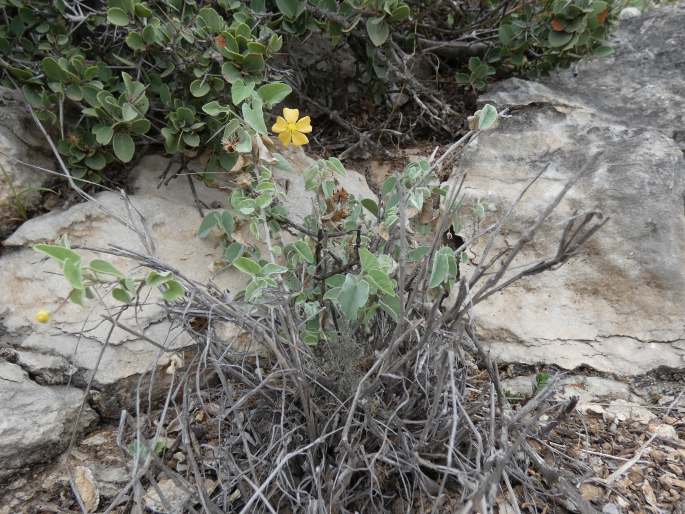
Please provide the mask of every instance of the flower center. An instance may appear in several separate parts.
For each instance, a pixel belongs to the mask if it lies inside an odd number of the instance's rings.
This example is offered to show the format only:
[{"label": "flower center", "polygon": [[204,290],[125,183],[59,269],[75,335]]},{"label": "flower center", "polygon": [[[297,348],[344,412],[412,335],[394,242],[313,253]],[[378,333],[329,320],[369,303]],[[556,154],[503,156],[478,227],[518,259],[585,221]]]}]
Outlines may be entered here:
[{"label": "flower center", "polygon": [[294,123],[288,123],[287,126],[288,131],[292,132],[297,130],[296,128],[296,124]]}]

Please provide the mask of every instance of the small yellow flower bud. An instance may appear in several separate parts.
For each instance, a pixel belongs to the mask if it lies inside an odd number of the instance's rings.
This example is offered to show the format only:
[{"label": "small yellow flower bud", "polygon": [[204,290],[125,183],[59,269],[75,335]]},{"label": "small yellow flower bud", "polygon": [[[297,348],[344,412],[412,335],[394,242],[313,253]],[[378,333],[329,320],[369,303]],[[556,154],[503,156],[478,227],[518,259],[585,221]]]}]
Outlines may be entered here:
[{"label": "small yellow flower bud", "polygon": [[50,320],[51,316],[50,312],[46,310],[42,309],[44,310],[40,310],[36,313],[35,320],[40,323],[46,323]]}]

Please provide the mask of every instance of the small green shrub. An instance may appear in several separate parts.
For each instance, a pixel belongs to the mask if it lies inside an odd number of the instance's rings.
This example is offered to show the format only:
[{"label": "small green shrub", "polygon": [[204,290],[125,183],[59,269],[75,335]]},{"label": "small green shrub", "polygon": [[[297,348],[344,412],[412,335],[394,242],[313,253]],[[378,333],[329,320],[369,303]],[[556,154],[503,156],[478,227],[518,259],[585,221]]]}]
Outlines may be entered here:
[{"label": "small green shrub", "polygon": [[537,393],[543,390],[547,386],[549,382],[552,377],[550,373],[546,372],[540,372],[536,374],[535,380],[534,393]]},{"label": "small green shrub", "polygon": [[612,1],[598,0],[547,0],[540,2],[523,2],[500,22],[498,33],[500,46],[492,51],[488,57],[488,62],[499,67],[541,73],[547,72],[558,66],[565,66],[586,54],[607,55],[612,51],[605,43],[610,27],[609,19],[613,5]]}]

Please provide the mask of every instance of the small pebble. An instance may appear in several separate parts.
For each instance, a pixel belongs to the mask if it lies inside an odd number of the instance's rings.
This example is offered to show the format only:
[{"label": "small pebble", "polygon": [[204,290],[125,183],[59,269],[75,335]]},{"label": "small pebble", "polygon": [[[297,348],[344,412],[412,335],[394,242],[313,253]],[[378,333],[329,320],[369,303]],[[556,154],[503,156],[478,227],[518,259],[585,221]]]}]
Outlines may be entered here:
[{"label": "small pebble", "polygon": [[641,9],[639,9],[635,7],[627,7],[623,9],[622,9],[619,15],[619,19],[622,20],[638,17],[642,14],[640,10]]}]

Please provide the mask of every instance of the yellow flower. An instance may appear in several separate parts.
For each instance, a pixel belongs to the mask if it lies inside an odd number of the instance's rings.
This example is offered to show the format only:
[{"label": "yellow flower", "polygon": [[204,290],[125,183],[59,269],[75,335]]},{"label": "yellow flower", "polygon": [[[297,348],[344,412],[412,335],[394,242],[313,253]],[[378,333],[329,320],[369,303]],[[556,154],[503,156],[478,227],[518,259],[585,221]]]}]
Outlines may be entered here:
[{"label": "yellow flower", "polygon": [[50,312],[46,310],[43,309],[38,311],[35,316],[35,320],[40,323],[46,323],[50,320],[51,316]]},{"label": "yellow flower", "polygon": [[283,108],[283,116],[278,116],[276,122],[273,126],[272,131],[277,134],[279,139],[285,146],[289,146],[291,143],[298,147],[307,144],[309,141],[305,134],[312,132],[311,121],[309,115],[299,119],[299,110],[295,109]]}]

